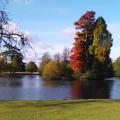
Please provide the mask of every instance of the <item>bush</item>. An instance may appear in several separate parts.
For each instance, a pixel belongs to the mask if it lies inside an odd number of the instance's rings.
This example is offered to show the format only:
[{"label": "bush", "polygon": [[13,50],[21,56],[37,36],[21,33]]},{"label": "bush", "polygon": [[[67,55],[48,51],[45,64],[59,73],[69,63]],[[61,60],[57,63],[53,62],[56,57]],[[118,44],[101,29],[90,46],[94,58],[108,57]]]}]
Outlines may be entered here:
[{"label": "bush", "polygon": [[68,65],[63,66],[63,76],[65,77],[72,78],[73,74],[73,71],[71,67],[70,68],[70,64],[66,64]]},{"label": "bush", "polygon": [[98,78],[97,77],[97,76],[95,72],[89,70],[89,71],[84,72],[86,73],[75,73],[74,75],[74,79],[86,80],[90,80]]},{"label": "bush", "polygon": [[25,68],[27,72],[37,72],[38,71],[37,64],[36,66],[35,62],[32,61],[30,62],[27,64],[26,63],[26,68]]},{"label": "bush", "polygon": [[44,70],[45,65],[49,62],[43,61],[41,63],[40,61],[39,70],[40,75],[42,75],[42,74]]},{"label": "bush", "polygon": [[5,57],[0,56],[0,72],[4,72],[6,67],[6,63],[7,64],[4,58]]},{"label": "bush", "polygon": [[89,80],[90,79],[96,79],[96,75],[97,76],[93,71],[87,71],[83,74],[82,75],[81,77],[85,78]]},{"label": "bush", "polygon": [[55,79],[61,79],[62,75],[62,68],[63,70],[62,65],[60,62],[56,61],[51,61],[47,63],[44,68],[42,75],[44,79],[50,79],[48,80]]}]

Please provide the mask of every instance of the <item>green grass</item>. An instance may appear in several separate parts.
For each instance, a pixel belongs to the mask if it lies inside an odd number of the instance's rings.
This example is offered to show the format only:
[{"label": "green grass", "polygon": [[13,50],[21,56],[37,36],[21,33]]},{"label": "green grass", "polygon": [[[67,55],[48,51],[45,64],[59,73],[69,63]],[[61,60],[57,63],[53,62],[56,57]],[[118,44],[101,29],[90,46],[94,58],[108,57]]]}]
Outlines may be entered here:
[{"label": "green grass", "polygon": [[0,101],[0,120],[119,120],[120,118],[120,101],[104,100],[50,100],[48,101]]}]

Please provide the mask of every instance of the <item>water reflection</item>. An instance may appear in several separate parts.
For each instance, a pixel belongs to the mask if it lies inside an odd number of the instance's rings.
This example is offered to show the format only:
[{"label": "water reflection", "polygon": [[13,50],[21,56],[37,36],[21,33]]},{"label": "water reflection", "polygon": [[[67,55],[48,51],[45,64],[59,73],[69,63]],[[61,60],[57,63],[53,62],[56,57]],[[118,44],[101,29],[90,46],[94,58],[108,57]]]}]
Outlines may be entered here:
[{"label": "water reflection", "polygon": [[40,88],[41,88],[43,83],[43,81],[41,77],[37,75],[27,75],[23,78],[25,79],[22,79],[22,83],[23,83],[22,87],[25,88],[37,88],[35,89]]},{"label": "water reflection", "polygon": [[44,80],[38,75],[26,75],[24,76],[0,77],[0,100],[37,100],[56,99],[80,99],[78,98],[87,99],[98,99],[105,98],[116,99],[120,99],[120,78],[113,78],[110,80],[101,80],[97,81],[93,80],[89,81],[80,81],[76,80],[72,81],[68,80],[61,80],[63,81],[58,80],[54,80],[50,81]]},{"label": "water reflection", "polygon": [[64,83],[63,81],[48,81],[44,80],[38,75],[25,75],[27,76],[17,77],[0,77],[0,99],[3,100],[37,100],[54,99],[70,99],[71,94],[70,92],[71,88],[70,81],[68,83],[68,81]]},{"label": "water reflection", "polygon": [[[21,80],[22,76],[8,76],[4,77],[0,77],[0,87],[17,87],[22,86],[22,84]],[[16,81],[16,79],[17,79],[17,80]]]},{"label": "water reflection", "polygon": [[76,80],[76,81],[73,82],[72,87],[72,98],[75,99],[81,98],[84,99],[96,99],[109,98],[110,96],[110,94],[113,82],[112,80],[106,81],[108,80],[103,80],[105,81],[101,80],[97,81],[98,80],[81,81]]}]

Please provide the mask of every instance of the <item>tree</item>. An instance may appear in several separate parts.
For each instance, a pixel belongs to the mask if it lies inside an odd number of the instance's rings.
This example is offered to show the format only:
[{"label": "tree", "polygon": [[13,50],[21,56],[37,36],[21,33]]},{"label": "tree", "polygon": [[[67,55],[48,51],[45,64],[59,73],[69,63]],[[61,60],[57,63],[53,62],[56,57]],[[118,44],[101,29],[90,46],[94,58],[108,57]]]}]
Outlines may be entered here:
[{"label": "tree", "polygon": [[53,59],[56,61],[60,62],[61,61],[61,57],[60,53],[56,53],[55,55],[54,53]]},{"label": "tree", "polygon": [[71,60],[70,58],[72,69],[73,67],[74,72],[83,73],[86,69],[90,69],[91,68],[91,64],[92,60],[91,61],[91,56],[88,51],[89,45],[93,44],[92,43],[92,37],[93,39],[92,31],[94,27],[93,27],[95,20],[95,12],[91,11],[87,11],[83,16],[81,16],[79,20],[74,23],[76,29],[81,30],[76,33],[75,42],[73,43],[73,47],[71,51]]},{"label": "tree", "polygon": [[5,45],[6,49],[7,50],[1,53],[8,61],[9,59],[9,62],[14,63],[14,67],[15,71],[14,69],[15,72],[25,71],[25,65],[23,61],[23,55],[21,53],[20,49],[17,48],[17,47],[9,45],[10,44]]},{"label": "tree", "polygon": [[105,60],[105,59],[109,58],[110,50],[110,49],[112,45],[112,40],[113,42],[111,35],[107,29],[107,26],[104,19],[101,17],[100,16],[97,20],[96,19],[95,28],[93,32],[94,35],[93,44],[95,51],[95,59],[96,57],[99,61],[104,62]]},{"label": "tree", "polygon": [[15,62],[18,62],[18,55],[20,59],[19,60],[22,58],[23,58],[23,53],[26,47],[30,47],[28,40],[28,39],[24,33],[17,31],[19,32],[14,31],[10,31],[9,28],[9,24],[10,20],[6,12],[5,13],[5,8],[4,10],[6,3],[9,1],[7,0],[0,0],[1,9],[0,10],[0,49],[1,47],[0,51],[4,57],[5,56],[7,59],[9,55],[10,59],[11,57],[11,63],[13,59],[14,60],[16,58],[12,58],[16,56],[17,61]]},{"label": "tree", "polygon": [[93,11],[88,11],[83,15],[81,16],[79,20],[74,23],[76,27],[76,29],[80,30],[80,33],[82,33],[84,37],[85,45],[85,52],[86,50],[85,54],[86,64],[86,69],[89,69],[90,70],[92,66],[91,65],[92,61],[92,57],[89,53],[89,49],[88,51],[90,45],[92,44],[93,40],[93,32],[95,20],[95,12]]},{"label": "tree", "polygon": [[43,78],[46,79],[50,80],[53,79],[61,79],[62,75],[62,64],[60,62],[56,61],[51,61],[45,65],[43,72]]},{"label": "tree", "polygon": [[35,62],[32,61],[27,64],[26,65],[26,71],[31,72],[37,72],[38,71],[37,64],[36,66]]},{"label": "tree", "polygon": [[107,77],[112,74],[112,63],[110,57],[110,52],[112,45],[113,40],[112,37],[111,33],[107,30],[107,26],[104,19],[101,17],[100,17],[96,20],[95,25],[95,27],[93,33],[94,38],[93,39],[93,46],[94,50],[93,55],[94,57],[93,68],[96,72],[100,74],[101,72],[101,76]]},{"label": "tree", "polygon": [[88,75],[89,72],[89,76],[96,76],[96,78],[103,77],[107,77],[112,75],[112,63],[110,57],[110,52],[112,44],[112,37],[111,33],[107,30],[107,26],[104,19],[101,17],[100,17],[97,19],[95,19],[95,12],[91,11],[87,11],[77,22],[75,22],[76,29],[81,30],[76,33],[75,42],[73,43],[73,47],[71,50],[71,60],[70,58],[71,66],[72,68],[75,73],[83,74],[84,72],[84,75]]},{"label": "tree", "polygon": [[6,68],[7,70],[6,71],[11,73],[14,74],[14,73],[19,71],[18,70],[19,67],[16,61],[15,60],[8,63],[7,64]]},{"label": "tree", "polygon": [[66,64],[69,62],[70,55],[70,51],[69,48],[65,47],[63,50],[62,59]]},{"label": "tree", "polygon": [[42,76],[43,69],[44,71],[44,66],[51,60],[51,56],[50,56],[49,52],[45,52],[41,58],[41,61],[39,67],[39,71]]},{"label": "tree", "polygon": [[118,57],[113,64],[115,76],[120,76],[120,57]]},{"label": "tree", "polygon": [[20,50],[24,48],[25,46],[29,46],[28,41],[29,40],[25,37],[24,33],[20,33],[8,31],[8,28],[4,26],[8,25],[9,18],[8,17],[6,12],[4,11],[0,11],[0,44],[3,46],[10,45],[11,46],[15,46],[15,47],[20,49]]},{"label": "tree", "polygon": [[4,72],[6,67],[7,62],[6,61],[4,57],[5,56],[0,55],[0,72]]},{"label": "tree", "polygon": [[77,73],[83,73],[85,70],[85,52],[84,54],[85,48],[85,44],[83,34],[80,34],[78,31],[77,36],[75,39],[75,42],[72,44],[74,45],[72,49],[71,50],[71,54],[70,61],[71,59],[70,63],[71,61],[71,66],[74,72]]}]

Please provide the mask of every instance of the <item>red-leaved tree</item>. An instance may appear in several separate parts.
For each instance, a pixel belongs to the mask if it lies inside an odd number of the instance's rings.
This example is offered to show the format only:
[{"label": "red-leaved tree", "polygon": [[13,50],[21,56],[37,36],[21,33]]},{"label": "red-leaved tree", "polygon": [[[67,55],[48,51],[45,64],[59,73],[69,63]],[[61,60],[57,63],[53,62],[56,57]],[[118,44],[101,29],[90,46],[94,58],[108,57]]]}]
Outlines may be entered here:
[{"label": "red-leaved tree", "polygon": [[95,12],[91,11],[87,11],[83,16],[81,16],[79,20],[74,23],[76,29],[81,30],[76,33],[75,42],[73,43],[73,47],[71,51],[71,55],[70,60],[71,66],[74,72],[81,73],[85,72],[86,68],[90,65],[90,58],[91,56],[89,55],[88,48],[89,46],[92,42],[93,38],[93,34],[92,33],[94,32],[92,32],[95,20]]},{"label": "red-leaved tree", "polygon": [[79,31],[77,34],[76,32],[75,42],[73,44],[73,48],[71,50],[71,57],[70,58],[71,66],[74,72],[80,72],[81,73],[85,71],[85,51],[84,53],[85,49],[85,43],[83,33],[82,35]]}]

